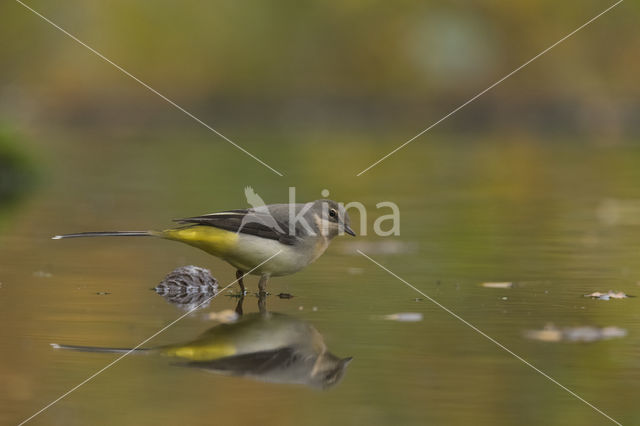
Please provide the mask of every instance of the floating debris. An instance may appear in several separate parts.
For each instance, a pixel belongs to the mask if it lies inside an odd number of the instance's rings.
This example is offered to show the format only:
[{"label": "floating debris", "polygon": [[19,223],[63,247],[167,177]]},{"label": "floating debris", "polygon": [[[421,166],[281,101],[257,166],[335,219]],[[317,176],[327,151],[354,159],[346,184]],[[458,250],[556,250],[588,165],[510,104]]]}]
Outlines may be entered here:
[{"label": "floating debris", "polygon": [[206,315],[206,319],[220,322],[221,323],[232,323],[238,320],[241,316],[235,311],[230,309],[226,309],[219,312],[212,312]]},{"label": "floating debris", "polygon": [[364,272],[364,268],[353,267],[349,267],[348,269],[347,267],[347,273],[351,275],[360,275]]},{"label": "floating debris", "polygon": [[44,271],[36,271],[32,274],[36,277],[41,278],[50,278],[54,275],[52,273]]},{"label": "floating debris", "polygon": [[601,300],[620,299],[628,298],[631,297],[635,297],[633,296],[629,296],[622,292],[615,292],[610,290],[610,291],[606,293],[598,292],[592,292],[594,293],[584,295],[584,297]]},{"label": "floating debris", "polygon": [[511,288],[515,285],[511,282],[486,282],[481,284],[482,287],[489,288],[503,289],[510,288]]},{"label": "floating debris", "polygon": [[420,313],[405,312],[403,313],[398,313],[386,315],[382,316],[383,319],[388,320],[402,322],[418,322],[423,320],[423,315]]},{"label": "floating debris", "polygon": [[289,293],[280,293],[276,296],[279,297],[281,299],[290,299],[294,297],[295,296]]},{"label": "floating debris", "polygon": [[209,270],[192,265],[188,265],[176,269],[166,276],[164,280],[157,285],[154,289],[156,293],[162,296],[170,303],[175,305],[181,309],[186,310],[200,309],[208,306],[211,298],[218,293],[218,282],[211,274]]},{"label": "floating debris", "polygon": [[97,292],[94,294],[99,295],[109,295],[113,293],[109,292],[99,291],[101,292]]},{"label": "floating debris", "polygon": [[602,340],[607,340],[615,338],[621,338],[627,336],[627,330],[618,327],[612,326],[600,328],[588,326],[557,328],[553,324],[549,324],[541,330],[529,330],[524,333],[526,338],[547,342],[592,342]]}]

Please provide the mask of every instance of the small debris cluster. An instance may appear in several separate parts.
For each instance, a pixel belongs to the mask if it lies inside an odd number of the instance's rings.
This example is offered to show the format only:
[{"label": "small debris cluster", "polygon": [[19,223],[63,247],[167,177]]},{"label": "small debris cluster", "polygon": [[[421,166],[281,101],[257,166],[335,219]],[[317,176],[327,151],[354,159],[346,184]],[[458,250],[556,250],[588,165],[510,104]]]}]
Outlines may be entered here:
[{"label": "small debris cluster", "polygon": [[162,296],[170,303],[175,305],[181,309],[186,310],[200,309],[208,306],[211,298],[218,293],[218,283],[209,270],[192,265],[188,265],[176,269],[167,275],[154,289],[156,293]]},{"label": "small debris cluster", "polygon": [[515,285],[511,282],[486,282],[481,284],[482,287],[489,288],[503,289],[515,287],[513,286]]},{"label": "small debris cluster", "polygon": [[293,294],[289,293],[280,293],[276,295],[281,299],[290,299],[294,297]]},{"label": "small debris cluster", "polygon": [[236,311],[230,309],[226,309],[218,312],[212,312],[205,315],[205,318],[209,320],[217,321],[221,323],[232,323],[238,320],[240,316]]},{"label": "small debris cluster", "polygon": [[[552,324],[549,324],[540,330],[528,330],[524,331],[524,337],[534,340],[545,342],[592,342],[617,338],[624,338],[627,334],[627,330],[619,327],[613,326],[603,327],[583,326],[567,327],[561,328],[557,327]],[[607,292],[601,292],[597,291],[592,293],[582,295],[586,298],[608,301],[612,299],[626,299],[634,296],[628,295],[623,292],[610,290]],[[479,285],[486,288],[501,289],[510,289],[517,286],[512,282],[484,282]],[[500,298],[505,301],[509,298],[504,296]],[[544,294],[549,294],[546,290]]]},{"label": "small debris cluster", "polygon": [[390,314],[382,316],[382,319],[393,321],[404,322],[418,322],[423,320],[423,316],[422,313],[408,312],[398,313]]},{"label": "small debris cluster", "polygon": [[633,296],[626,295],[625,293],[621,292],[615,292],[610,290],[610,291],[606,293],[598,292],[592,292],[594,293],[584,295],[584,297],[601,300],[620,299],[628,298]]},{"label": "small debris cluster", "polygon": [[541,330],[527,330],[524,334],[527,338],[540,341],[549,342],[593,342],[601,340],[607,340],[615,338],[621,338],[627,336],[627,330],[618,327],[612,326],[600,328],[596,327],[588,326],[558,328],[552,324],[549,324]]}]

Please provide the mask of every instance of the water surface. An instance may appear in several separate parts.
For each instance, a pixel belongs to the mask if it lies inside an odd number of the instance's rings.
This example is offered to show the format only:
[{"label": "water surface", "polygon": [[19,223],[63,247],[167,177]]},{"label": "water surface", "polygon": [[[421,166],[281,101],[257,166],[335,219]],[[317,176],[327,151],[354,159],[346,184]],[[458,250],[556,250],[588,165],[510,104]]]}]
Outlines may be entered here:
[{"label": "water surface", "polygon": [[[370,424],[607,424],[607,419],[354,251],[358,248],[624,425],[640,422],[637,402],[640,389],[640,298],[604,301],[582,297],[594,291],[615,290],[640,295],[640,150],[632,145],[605,146],[574,140],[526,140],[516,137],[476,140],[436,136],[420,140],[359,178],[354,175],[389,150],[394,140],[369,135],[317,136],[279,140],[277,152],[261,134],[240,136],[246,147],[286,174],[280,178],[234,149],[206,135],[168,132],[162,135],[46,134],[35,138],[47,177],[42,186],[3,216],[0,226],[0,383],[0,421],[17,424],[114,359],[119,355],[52,350],[49,343],[125,347],[135,345],[184,313],[149,290],[177,267],[191,264],[209,268],[223,287],[234,279],[233,268],[191,247],[152,239],[98,239],[50,241],[51,234],[89,230],[162,228],[173,218],[245,206],[243,187],[250,184],[268,202],[286,202],[288,186],[296,186],[299,200],[319,199],[321,189],[330,189],[332,199],[363,202],[369,208],[368,237],[340,237],[317,262],[299,274],[271,280],[270,292],[294,294],[292,299],[267,298],[268,309],[314,326],[334,354],[353,357],[339,385],[323,391],[300,385],[277,384],[177,367],[167,357],[132,354],[34,419],[32,424],[249,424],[281,425]],[[526,330],[541,329],[550,322],[558,327],[615,326],[628,330],[626,337],[589,343],[541,342],[525,338]],[[185,318],[148,343],[153,347],[191,339],[212,326],[198,314]],[[389,211],[375,209],[376,202],[395,201],[401,209],[401,236],[382,238],[372,235],[373,219]],[[384,321],[381,316],[401,312],[422,313],[422,322]],[[237,300],[223,293],[203,313],[234,308]],[[257,300],[248,296],[244,308],[246,315],[258,311]],[[483,288],[482,282],[513,282],[513,288]],[[247,285],[255,290],[258,279],[248,278]]]}]

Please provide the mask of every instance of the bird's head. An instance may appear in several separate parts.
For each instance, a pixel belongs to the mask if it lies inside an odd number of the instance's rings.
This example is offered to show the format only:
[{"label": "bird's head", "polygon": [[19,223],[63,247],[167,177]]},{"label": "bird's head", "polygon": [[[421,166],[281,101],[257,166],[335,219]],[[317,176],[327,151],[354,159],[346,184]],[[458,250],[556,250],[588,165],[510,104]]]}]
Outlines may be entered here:
[{"label": "bird's head", "polygon": [[340,204],[335,201],[327,199],[315,200],[313,207],[314,214],[320,233],[329,238],[346,233],[352,236],[357,236],[350,226],[350,219],[343,205]]}]

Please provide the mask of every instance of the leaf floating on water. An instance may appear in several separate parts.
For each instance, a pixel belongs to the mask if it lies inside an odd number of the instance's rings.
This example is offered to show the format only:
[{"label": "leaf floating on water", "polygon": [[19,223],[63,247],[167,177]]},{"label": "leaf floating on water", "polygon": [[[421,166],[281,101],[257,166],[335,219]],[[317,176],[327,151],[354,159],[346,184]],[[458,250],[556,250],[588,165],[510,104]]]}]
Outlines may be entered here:
[{"label": "leaf floating on water", "polygon": [[422,321],[423,317],[424,316],[420,313],[403,312],[405,313],[398,313],[386,315],[385,314],[382,318],[386,320],[396,321],[401,322],[417,322]]},{"label": "leaf floating on water", "polygon": [[481,284],[482,287],[489,288],[503,289],[510,288],[511,288],[515,285],[511,282],[486,282]]},{"label": "leaf floating on water", "polygon": [[543,330],[528,330],[524,332],[525,337],[530,339],[548,342],[558,342],[562,340],[562,331],[558,329],[545,327]]},{"label": "leaf floating on water", "polygon": [[612,326],[600,328],[588,326],[574,327],[558,328],[551,324],[540,330],[527,330],[524,334],[526,338],[547,342],[592,342],[602,340],[607,340],[615,338],[621,338],[627,336],[627,330],[618,327]]},{"label": "leaf floating on water", "polygon": [[615,292],[610,290],[610,291],[606,293],[598,292],[592,292],[594,293],[584,295],[584,297],[601,300],[620,299],[628,298],[633,296],[626,295],[625,293],[621,292]]},{"label": "leaf floating on water", "polygon": [[164,280],[157,285],[154,289],[156,293],[162,296],[169,302],[184,310],[192,310],[196,308],[200,309],[208,306],[210,301],[207,301],[218,293],[218,282],[211,274],[209,270],[192,265],[188,265],[176,269],[166,276]]}]

